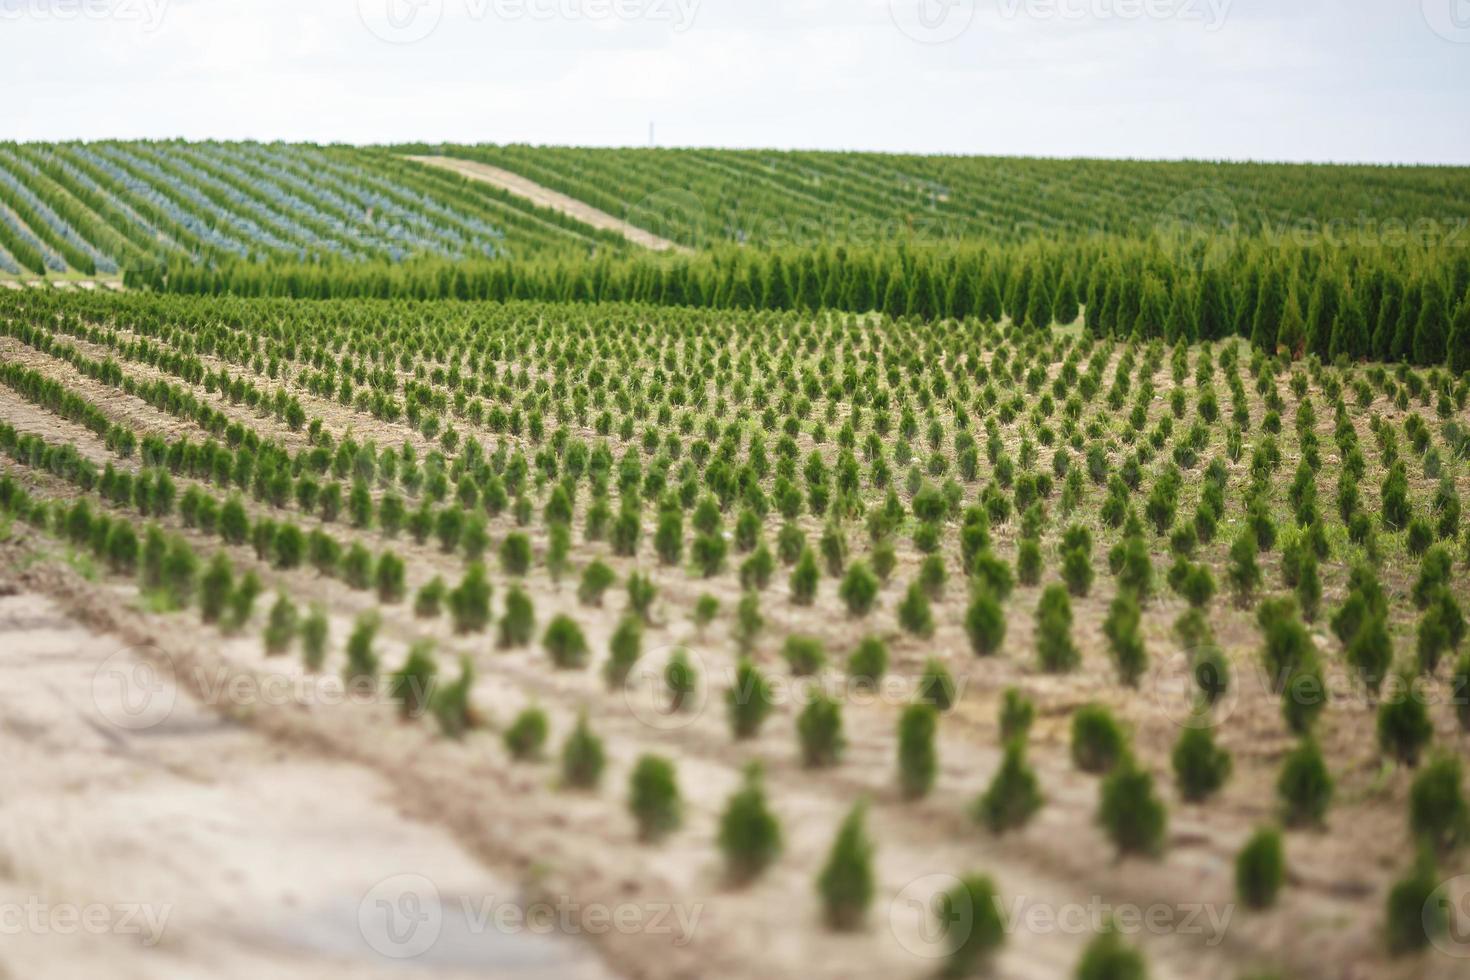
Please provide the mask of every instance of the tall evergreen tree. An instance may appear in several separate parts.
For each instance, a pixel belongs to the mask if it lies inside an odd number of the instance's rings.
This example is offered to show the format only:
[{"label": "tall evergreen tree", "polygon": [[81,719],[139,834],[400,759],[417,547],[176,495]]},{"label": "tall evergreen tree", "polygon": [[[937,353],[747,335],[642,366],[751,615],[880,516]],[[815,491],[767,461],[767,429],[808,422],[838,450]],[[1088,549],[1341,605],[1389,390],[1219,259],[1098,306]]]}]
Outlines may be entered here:
[{"label": "tall evergreen tree", "polygon": [[1252,345],[1268,352],[1274,352],[1277,347],[1279,330],[1286,299],[1285,287],[1280,273],[1275,270],[1269,270],[1262,275],[1251,322],[1249,337]]},{"label": "tall evergreen tree", "polygon": [[1306,352],[1315,354],[1322,359],[1328,358],[1332,333],[1341,305],[1340,288],[1335,274],[1325,269],[1318,277],[1312,293],[1306,320]]},{"label": "tall evergreen tree", "polygon": [[1327,356],[1334,360],[1340,355],[1352,360],[1362,360],[1370,354],[1370,340],[1364,311],[1356,295],[1343,298],[1333,325]]},{"label": "tall evergreen tree", "polygon": [[1462,375],[1470,371],[1470,293],[1461,301],[1453,320],[1448,341],[1448,360],[1450,371],[1457,375]]},{"label": "tall evergreen tree", "polygon": [[1447,305],[1442,285],[1432,280],[1426,283],[1423,293],[1423,301],[1413,337],[1411,352],[1414,363],[1423,366],[1436,366],[1444,363],[1446,356],[1446,341],[1448,330],[1448,318]]}]

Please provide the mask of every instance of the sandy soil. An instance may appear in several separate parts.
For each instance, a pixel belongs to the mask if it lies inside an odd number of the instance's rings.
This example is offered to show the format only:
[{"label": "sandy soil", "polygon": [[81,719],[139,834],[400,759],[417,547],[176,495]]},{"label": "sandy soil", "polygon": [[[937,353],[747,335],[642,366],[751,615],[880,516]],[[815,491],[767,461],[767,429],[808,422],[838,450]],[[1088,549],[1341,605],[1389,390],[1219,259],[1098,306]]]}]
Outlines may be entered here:
[{"label": "sandy soil", "polygon": [[616,231],[635,244],[657,251],[674,251],[688,253],[690,249],[640,228],[577,199],[543,186],[513,172],[479,162],[440,156],[409,156],[414,161],[452,171],[468,178],[492,184],[541,206],[553,209],[599,229]]},{"label": "sandy soil", "polygon": [[[0,602],[0,657],[8,682],[0,693],[0,755],[6,759],[6,791],[0,805],[0,976],[383,978],[403,975],[397,954],[437,937],[413,962],[416,975],[452,980],[512,970],[517,977],[596,979],[611,976],[582,942],[486,926],[480,911],[523,902],[524,891],[480,867],[442,828],[402,816],[388,781],[364,768],[293,752],[191,700],[167,672],[159,672],[120,639],[82,626],[53,600],[8,583]],[[417,898],[426,920],[408,920]]]}]

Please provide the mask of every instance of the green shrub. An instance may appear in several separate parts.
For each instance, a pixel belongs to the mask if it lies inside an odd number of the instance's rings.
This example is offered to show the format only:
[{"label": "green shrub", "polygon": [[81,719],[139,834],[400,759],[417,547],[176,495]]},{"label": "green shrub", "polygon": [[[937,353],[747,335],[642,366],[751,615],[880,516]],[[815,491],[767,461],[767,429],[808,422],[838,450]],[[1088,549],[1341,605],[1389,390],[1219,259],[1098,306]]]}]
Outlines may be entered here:
[{"label": "green shrub", "polygon": [[626,684],[629,675],[641,656],[642,634],[642,623],[637,617],[627,616],[621,619],[611,635],[609,643],[609,657],[604,667],[604,678],[609,688],[618,688]]},{"label": "green shrub", "polygon": [[938,768],[935,738],[938,722],[938,713],[932,706],[921,704],[907,705],[900,718],[898,733],[898,764],[900,785],[905,798],[916,799],[925,796],[932,787]]},{"label": "green shrub", "polygon": [[437,665],[432,655],[432,641],[422,640],[413,644],[403,666],[391,676],[390,696],[399,706],[401,717],[406,720],[420,717],[428,707],[433,691],[437,670]]},{"label": "green shrub", "polygon": [[975,803],[974,818],[996,835],[1024,826],[1044,803],[1037,778],[1026,759],[1024,742],[1019,738],[1006,743],[1001,764],[987,789]]},{"label": "green shrub", "polygon": [[163,586],[171,607],[175,609],[184,609],[192,605],[198,577],[198,561],[190,545],[181,538],[175,537],[169,543],[163,559]]},{"label": "green shrub", "polygon": [[537,707],[531,706],[522,710],[503,734],[503,739],[507,749],[516,761],[535,761],[541,758],[549,732],[549,723],[545,712]]},{"label": "green shrub", "polygon": [[1346,653],[1347,661],[1370,691],[1377,694],[1393,661],[1393,645],[1384,615],[1370,613],[1349,642]]},{"label": "green shrub", "polygon": [[1128,740],[1124,731],[1107,708],[1095,703],[1077,708],[1073,715],[1071,730],[1071,754],[1075,765],[1082,771],[1096,774],[1110,771],[1128,752]]},{"label": "green shrub", "polygon": [[1006,939],[1006,923],[1002,915],[998,890],[990,878],[978,875],[966,875],[949,891],[940,896],[936,910],[941,929],[946,935],[947,957],[940,974],[949,978],[964,978],[983,972]]},{"label": "green shrub", "polygon": [[1470,838],[1470,812],[1462,788],[1463,777],[1460,758],[1449,753],[1441,753],[1417,775],[1411,787],[1409,805],[1411,830],[1422,844],[1443,853],[1453,852]]},{"label": "green shrub", "polygon": [[952,676],[942,662],[936,658],[930,657],[925,663],[920,679],[916,696],[918,703],[930,705],[940,712],[946,712],[953,707],[957,694],[957,688]]},{"label": "green shrub", "polygon": [[1202,726],[1191,726],[1183,729],[1172,753],[1172,762],[1182,799],[1192,802],[1200,802],[1210,797],[1224,785],[1232,772],[1232,759],[1228,750],[1216,745],[1211,728]]},{"label": "green shrub", "polygon": [[796,726],[804,764],[810,768],[825,768],[837,765],[845,746],[845,739],[843,734],[841,706],[836,700],[820,692],[811,700],[798,717]]},{"label": "green shrub", "polygon": [[1089,594],[1095,575],[1090,552],[1079,547],[1063,549],[1061,566],[1063,579],[1070,594],[1077,597],[1084,597]]},{"label": "green shrub", "polygon": [[726,692],[726,702],[733,735],[737,739],[747,739],[755,736],[774,706],[773,693],[769,684],[756,666],[750,660],[742,658],[736,669],[733,686]]},{"label": "green shrub", "polygon": [[492,587],[488,580],[484,566],[480,563],[471,563],[460,584],[447,595],[447,605],[456,632],[462,634],[482,632],[488,627],[491,618],[490,605]]},{"label": "green shrub", "polygon": [[972,647],[977,656],[988,656],[994,654],[1003,642],[1006,634],[1006,623],[1004,610],[999,599],[988,589],[982,586],[974,589],[970,604],[966,612],[964,625]]},{"label": "green shrub", "polygon": [[922,638],[933,636],[934,622],[928,595],[922,585],[917,581],[912,583],[898,606],[898,619],[901,628],[907,632]]},{"label": "green shrub", "polygon": [[822,669],[826,660],[825,651],[821,640],[811,636],[792,635],[787,638],[782,648],[782,656],[790,668],[794,676],[813,676]]},{"label": "green shrub", "polygon": [[1043,591],[1036,613],[1037,627],[1037,650],[1042,669],[1050,673],[1063,673],[1073,671],[1080,663],[1081,657],[1071,638],[1072,614],[1068,593],[1060,585],[1051,585]]},{"label": "green shrub", "polygon": [[701,630],[715,619],[719,611],[719,600],[711,594],[702,594],[696,599],[692,618],[697,628]]},{"label": "green shrub", "polygon": [[270,610],[264,638],[266,656],[277,656],[285,654],[296,637],[298,626],[298,614],[295,606],[286,595],[280,594]]},{"label": "green shrub", "polygon": [[1274,905],[1285,876],[1285,867],[1282,837],[1279,831],[1271,828],[1257,830],[1238,854],[1235,866],[1236,889],[1241,901],[1251,908],[1263,909]]},{"label": "green shrub", "polygon": [[344,669],[344,679],[351,685],[376,678],[378,671],[379,661],[373,646],[379,623],[376,615],[371,613],[359,617],[356,621],[353,630],[349,636],[346,647],[347,663]]},{"label": "green shrub", "polygon": [[1256,537],[1249,528],[1243,528],[1235,538],[1230,548],[1227,578],[1236,595],[1240,605],[1246,606],[1262,582],[1261,572],[1256,560],[1258,552]]},{"label": "green shrub", "polygon": [[775,569],[775,560],[764,543],[760,543],[740,566],[739,575],[742,588],[762,590],[768,586]]},{"label": "green shrub", "polygon": [[1393,689],[1380,705],[1377,720],[1378,741],[1382,750],[1409,767],[1416,766],[1423,749],[1433,737],[1434,728],[1424,698],[1418,690],[1413,672],[1403,668],[1397,675]]},{"label": "green shrub", "polygon": [[236,632],[244,628],[252,615],[255,601],[263,590],[263,586],[254,571],[248,571],[240,579],[229,600],[229,609],[225,625],[226,632]]},{"label": "green shrub", "polygon": [[876,601],[880,583],[864,561],[856,561],[849,567],[839,586],[839,596],[843,601],[851,615],[861,617],[870,613]]},{"label": "green shrub", "polygon": [[852,931],[861,927],[873,898],[875,889],[875,875],[872,867],[874,848],[865,831],[865,803],[858,802],[844,819],[825,864],[817,879],[817,888],[823,904],[825,920],[830,928],[839,931]]},{"label": "green shrub", "polygon": [[674,765],[666,759],[651,755],[639,757],[630,777],[629,807],[637,823],[639,839],[644,842],[657,842],[679,828],[682,821],[682,805],[677,784]]},{"label": "green shrub", "polygon": [[1080,960],[1075,974],[1076,980],[1146,980],[1148,973],[1146,963],[1142,953],[1126,944],[1110,924],[1092,940],[1086,948]]},{"label": "green shrub", "polygon": [[543,644],[557,669],[580,669],[586,665],[589,650],[585,638],[579,625],[567,615],[557,615],[549,623],[543,636]]},{"label": "green shrub", "polygon": [[519,585],[513,584],[506,595],[504,613],[499,623],[497,643],[503,649],[509,649],[523,647],[531,643],[535,635],[536,617],[532,599]]},{"label": "green shrub", "polygon": [[1454,706],[1461,731],[1470,731],[1470,652],[1468,652],[1456,663],[1450,679],[1451,702]]},{"label": "green shrub", "polygon": [[1309,826],[1321,824],[1330,805],[1334,790],[1334,783],[1317,742],[1305,737],[1285,759],[1277,783],[1277,794],[1283,806],[1283,819],[1288,826]]},{"label": "green shrub", "polygon": [[577,789],[595,789],[600,782],[605,765],[605,755],[601,739],[591,731],[584,711],[579,714],[577,722],[564,745],[562,755],[562,777],[566,786]]},{"label": "green shrub", "polygon": [[473,708],[470,697],[474,681],[474,670],[470,657],[461,657],[459,678],[452,683],[436,685],[430,697],[430,711],[445,736],[454,739],[461,738],[479,723]]},{"label": "green shrub", "polygon": [[1039,542],[1032,538],[1023,538],[1018,545],[1017,560],[1017,579],[1022,585],[1033,586],[1040,582],[1042,567],[1042,556]]},{"label": "green shrub", "polygon": [[657,596],[657,587],[650,576],[646,576],[635,571],[627,578],[627,590],[630,610],[645,622],[651,622],[653,602]]},{"label": "green shrub", "polygon": [[848,676],[855,686],[862,689],[870,689],[876,687],[886,674],[888,666],[888,652],[886,644],[880,637],[871,635],[864,638],[850,656],[847,664]]},{"label": "green shrub", "polygon": [[1131,592],[1121,591],[1113,601],[1103,626],[1120,679],[1126,686],[1136,686],[1148,664],[1147,654],[1140,631],[1141,615],[1137,599]]},{"label": "green shrub", "polygon": [[1102,783],[1098,819],[1121,855],[1132,854],[1155,855],[1162,849],[1167,825],[1167,814],[1165,806],[1155,793],[1152,775],[1140,767],[1130,754],[1124,756]]},{"label": "green shrub", "polygon": [[354,590],[366,590],[372,583],[374,563],[371,553],[359,542],[355,542],[349,547],[340,564],[340,569],[343,581]]},{"label": "green shrub", "polygon": [[679,712],[685,710],[691,697],[697,690],[699,679],[698,671],[690,661],[687,651],[681,648],[674,651],[666,664],[663,676],[670,700],[670,712]]},{"label": "green shrub", "polygon": [[579,602],[589,606],[601,606],[605,591],[616,583],[616,575],[611,568],[601,561],[594,560],[584,570],[578,589]]},{"label": "green shrub", "polygon": [[406,573],[404,562],[391,552],[385,552],[380,557],[375,574],[375,585],[379,602],[385,604],[395,604],[402,601],[406,587],[405,583]]},{"label": "green shrub", "polygon": [[425,619],[438,617],[446,597],[447,588],[442,578],[436,575],[432,580],[420,588],[416,594],[414,605],[414,613],[416,617]]},{"label": "green shrub", "polygon": [[761,769],[758,763],[752,763],[746,768],[742,786],[728,800],[720,819],[718,842],[729,879],[737,884],[745,884],[760,876],[781,854],[783,842],[779,819],[770,811],[765,794]]},{"label": "green shrub", "polygon": [[1007,689],[1003,695],[999,712],[998,724],[1001,744],[1006,744],[1015,740],[1025,741],[1035,717],[1035,704],[1018,689],[1013,687]]},{"label": "green shrub", "polygon": [[323,609],[315,606],[302,623],[300,630],[304,665],[309,672],[315,673],[321,670],[325,662],[329,629],[329,622]]},{"label": "green shrub", "polygon": [[1412,869],[1394,884],[1387,897],[1385,919],[1386,946],[1393,955],[1410,954],[1424,949],[1447,929],[1446,913],[1441,903],[1433,900],[1438,884],[1434,861],[1428,852],[1421,854]]},{"label": "green shrub", "polygon": [[225,614],[230,595],[234,587],[234,579],[231,565],[227,555],[222,552],[217,552],[200,581],[201,605],[201,617],[204,623],[211,624],[218,622]]}]

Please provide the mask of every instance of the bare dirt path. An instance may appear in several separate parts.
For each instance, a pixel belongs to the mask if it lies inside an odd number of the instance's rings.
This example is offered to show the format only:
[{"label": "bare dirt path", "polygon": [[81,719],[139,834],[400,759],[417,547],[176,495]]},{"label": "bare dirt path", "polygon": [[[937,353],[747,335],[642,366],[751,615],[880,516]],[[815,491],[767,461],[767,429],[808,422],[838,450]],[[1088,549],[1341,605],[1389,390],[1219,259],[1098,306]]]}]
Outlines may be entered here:
[{"label": "bare dirt path", "polygon": [[440,156],[409,156],[413,161],[451,171],[471,179],[489,183],[541,206],[553,209],[599,229],[616,231],[635,244],[657,251],[691,252],[688,248],[649,232],[581,201],[536,183],[518,174],[480,162]]},{"label": "bare dirt path", "polygon": [[[400,815],[388,781],[364,768],[295,753],[195,702],[118,640],[81,625],[49,597],[8,586],[0,600],[0,659],[8,681],[0,693],[0,755],[6,759],[7,789],[0,807],[0,910],[5,914],[0,976],[383,978],[403,975],[402,954],[434,934],[435,941],[412,960],[416,976],[454,980],[512,969],[517,977],[595,980],[610,976],[584,944],[511,929],[483,928],[482,911],[518,901],[517,889],[483,869],[441,828]],[[404,896],[428,899],[415,920]],[[144,674],[152,699],[133,699]],[[166,702],[169,715],[154,725],[149,715]]]}]

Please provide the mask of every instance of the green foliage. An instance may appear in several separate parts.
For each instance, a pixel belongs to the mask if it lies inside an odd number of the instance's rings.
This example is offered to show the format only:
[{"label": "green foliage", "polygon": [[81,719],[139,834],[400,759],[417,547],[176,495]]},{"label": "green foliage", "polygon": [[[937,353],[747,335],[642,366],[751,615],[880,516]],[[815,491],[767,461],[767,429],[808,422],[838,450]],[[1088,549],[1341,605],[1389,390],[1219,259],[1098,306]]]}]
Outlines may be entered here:
[{"label": "green foliage", "polygon": [[1155,855],[1162,849],[1167,825],[1166,805],[1155,794],[1152,775],[1140,767],[1131,755],[1125,754],[1102,783],[1098,815],[1098,821],[1122,855],[1131,854]]},{"label": "green foliage", "polygon": [[873,866],[874,847],[867,835],[865,827],[866,806],[860,801],[849,813],[839,829],[826,863],[817,878],[817,890],[822,901],[826,923],[832,930],[853,931],[861,927],[875,893],[875,877]]},{"label": "green foliage", "polygon": [[841,705],[834,699],[823,693],[817,693],[810,701],[797,718],[797,732],[804,764],[810,768],[824,768],[836,765],[845,747],[845,738],[843,734]]},{"label": "green foliage", "polygon": [[1003,917],[998,889],[990,878],[978,875],[966,875],[953,888],[940,896],[936,911],[941,928],[946,934],[947,958],[941,970],[942,977],[960,978],[974,975],[987,967],[1006,939],[1006,923]]},{"label": "green foliage", "polygon": [[376,678],[378,672],[379,658],[373,646],[379,624],[376,614],[366,614],[357,619],[346,644],[347,662],[344,668],[344,679],[350,686]]},{"label": "green foliage", "polygon": [[1073,715],[1071,729],[1071,753],[1074,764],[1082,771],[1096,774],[1111,771],[1128,752],[1128,739],[1126,733],[1106,707],[1094,703],[1077,708]]},{"label": "green foliage", "polygon": [[589,649],[581,628],[576,622],[566,615],[557,615],[549,623],[543,635],[542,642],[557,669],[580,669],[586,665]]},{"label": "green foliage", "polygon": [[887,646],[879,636],[870,635],[863,638],[849,658],[847,666],[848,675],[855,686],[864,689],[874,688],[881,682],[887,672],[889,660]]},{"label": "green foliage", "polygon": [[541,759],[549,733],[549,723],[545,712],[537,707],[531,706],[522,710],[503,734],[503,741],[512,758],[519,761],[535,761]]},{"label": "green foliage", "polygon": [[601,739],[590,731],[585,711],[579,713],[577,722],[564,745],[562,753],[562,777],[565,785],[573,789],[593,790],[599,785],[605,765],[605,754]]},{"label": "green foliage", "polygon": [[863,561],[853,563],[848,569],[839,586],[839,595],[851,615],[860,617],[865,616],[871,611],[876,601],[880,584],[878,579]]},{"label": "green foliage", "polygon": [[1249,908],[1264,909],[1273,905],[1285,877],[1285,865],[1282,836],[1275,828],[1265,828],[1255,832],[1237,855],[1235,867],[1236,890],[1241,899]]},{"label": "green foliage", "polygon": [[298,628],[298,613],[295,606],[286,595],[280,594],[270,610],[264,637],[266,656],[277,656],[285,654],[296,637]]},{"label": "green foliage", "polygon": [[477,562],[470,565],[459,585],[447,594],[447,606],[456,632],[462,634],[482,632],[488,627],[491,618],[490,605],[492,590],[484,566]]},{"label": "green foliage", "polygon": [[1334,792],[1334,783],[1317,742],[1309,738],[1304,738],[1284,760],[1277,783],[1277,794],[1283,806],[1283,818],[1288,826],[1313,826],[1322,824]]},{"label": "green foliage", "polygon": [[1110,924],[1092,940],[1086,948],[1079,962],[1075,975],[1076,980],[1146,980],[1148,974],[1145,960],[1141,952],[1127,945]]},{"label": "green foliage", "polygon": [[428,707],[433,693],[437,672],[437,665],[432,654],[433,646],[431,641],[424,640],[414,643],[402,667],[390,676],[390,696],[399,706],[401,718],[408,719],[420,717]]},{"label": "green foliage", "polygon": [[1067,673],[1077,668],[1081,661],[1081,656],[1071,638],[1072,616],[1071,606],[1067,591],[1059,585],[1051,585],[1043,591],[1036,613],[1037,649],[1042,669],[1050,673]]},{"label": "green foliage", "polygon": [[782,853],[783,839],[779,821],[769,808],[764,789],[762,771],[758,763],[752,763],[746,769],[742,785],[728,800],[720,818],[718,844],[725,861],[727,876],[737,884],[745,884],[759,877]]},{"label": "green foliage", "polygon": [[737,666],[732,687],[726,693],[726,701],[732,732],[736,739],[748,739],[754,737],[774,707],[774,696],[769,683],[754,664],[747,659],[742,659]]},{"label": "green foliage", "polygon": [[1410,828],[1422,844],[1443,853],[1453,852],[1470,838],[1470,809],[1462,789],[1463,777],[1460,758],[1448,753],[1441,753],[1419,772],[1412,785],[1409,798]]},{"label": "green foliage", "polygon": [[787,638],[782,649],[782,656],[795,676],[808,676],[818,673],[825,664],[826,656],[822,641],[812,636],[792,635]]},{"label": "green foliage", "polygon": [[1019,738],[1008,742],[1005,746],[1001,764],[987,789],[977,800],[973,811],[975,819],[997,835],[1019,828],[1027,824],[1044,803],[1038,780],[1026,759],[1024,742]]},{"label": "green foliage", "polygon": [[940,659],[931,657],[925,662],[916,693],[916,702],[934,707],[939,712],[945,712],[951,709],[955,703],[957,695],[957,687],[951,674]]},{"label": "green foliage", "polygon": [[643,755],[638,759],[630,776],[629,808],[637,823],[639,839],[646,843],[659,841],[678,829],[682,822],[683,808],[673,763],[666,759],[652,755]]},{"label": "green foliage", "polygon": [[1005,638],[1006,630],[1005,613],[1000,601],[994,594],[982,586],[975,589],[965,616],[964,626],[973,650],[979,656],[988,656],[997,652]]}]

